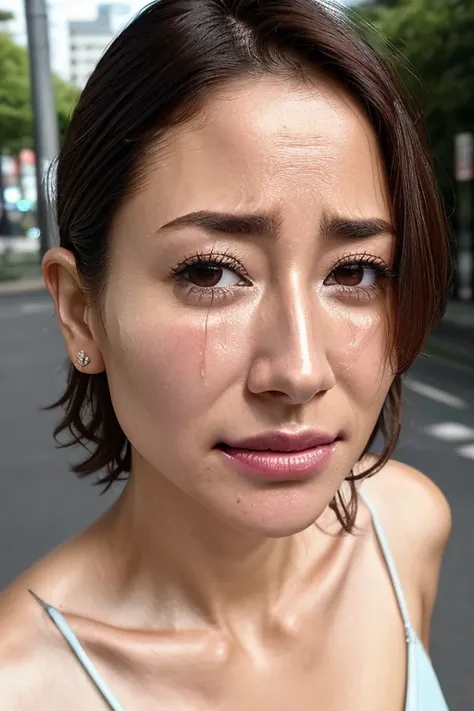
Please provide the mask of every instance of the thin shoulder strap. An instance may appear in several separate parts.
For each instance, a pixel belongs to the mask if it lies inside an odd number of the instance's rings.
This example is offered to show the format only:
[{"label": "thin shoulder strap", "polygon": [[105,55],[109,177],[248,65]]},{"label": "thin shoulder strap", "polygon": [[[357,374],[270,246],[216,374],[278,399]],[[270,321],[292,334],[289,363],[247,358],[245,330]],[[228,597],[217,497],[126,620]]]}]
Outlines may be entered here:
[{"label": "thin shoulder strap", "polygon": [[91,660],[88,656],[77,638],[61,613],[55,608],[49,605],[39,598],[36,594],[29,590],[34,599],[40,604],[66,641],[77,659],[112,711],[124,711],[122,707],[110,691],[98,672]]},{"label": "thin shoulder strap", "polygon": [[363,492],[359,489],[359,494],[371,513],[374,528],[384,559],[389,572],[406,632],[407,642],[411,641],[412,635],[412,627],[405,596],[399,576],[381,521],[373,504]]}]

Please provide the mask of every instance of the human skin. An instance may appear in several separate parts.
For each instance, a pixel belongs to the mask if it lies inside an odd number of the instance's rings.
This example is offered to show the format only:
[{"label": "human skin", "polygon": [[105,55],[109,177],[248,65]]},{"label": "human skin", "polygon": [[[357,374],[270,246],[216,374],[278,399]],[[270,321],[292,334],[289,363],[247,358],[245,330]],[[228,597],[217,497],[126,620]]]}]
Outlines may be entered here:
[{"label": "human skin", "polygon": [[[351,254],[355,259],[365,253],[391,267],[394,237],[384,232],[368,239],[340,239],[337,234],[322,235],[322,222],[338,218],[390,220],[390,211],[377,144],[369,125],[355,105],[329,84],[293,88],[290,100],[284,81],[268,79],[230,89],[205,110],[204,118],[175,133],[157,157],[157,167],[149,175],[147,187],[121,207],[111,232],[111,262],[101,320],[89,315],[95,344],[84,346],[97,370],[105,364],[115,411],[134,449],[134,478],[143,497],[172,483],[197,513],[201,535],[206,528],[211,539],[223,529],[254,540],[292,535],[305,529],[321,515],[362,452],[375,425],[394,375],[386,354],[389,287],[341,289],[326,282],[337,262]],[[258,486],[226,463],[214,445],[276,429],[292,432],[308,428],[342,436],[327,470],[302,485]],[[170,279],[170,271],[198,253],[230,256],[243,265],[252,284],[228,286],[225,295],[205,288],[189,294],[189,286]],[[226,235],[191,227],[163,227],[186,213],[211,210],[235,214],[274,214],[279,223],[278,235]],[[240,277],[226,267],[222,283],[240,282]],[[366,283],[376,281],[370,264],[363,271]]]},{"label": "human skin", "polygon": [[[58,320],[72,362],[82,349],[90,356],[89,374],[106,370],[115,413],[132,447],[132,477],[119,501],[103,519],[39,564],[7,592],[2,606],[15,619],[17,605],[24,605],[36,630],[39,623],[31,602],[12,603],[28,587],[72,616],[75,627],[127,708],[224,709],[301,709],[399,711],[403,708],[406,662],[403,626],[365,507],[361,503],[355,536],[342,536],[329,504],[353,469],[363,470],[360,460],[393,380],[397,357],[389,349],[395,304],[393,278],[378,275],[376,264],[392,272],[395,243],[383,163],[373,130],[359,105],[334,83],[320,77],[304,83],[266,76],[231,84],[209,100],[198,117],[169,133],[145,166],[146,183],[123,203],[110,229],[110,257],[103,300],[91,303],[82,291],[72,255],[61,248],[50,251],[44,262],[45,278],[57,306]],[[433,484],[414,471],[392,461],[367,486],[387,525],[415,627],[426,642],[441,556],[450,523],[446,503]],[[339,439],[324,470],[299,482],[264,482],[245,475],[215,446],[270,431],[324,430]],[[61,682],[48,683],[47,702],[63,698],[72,684],[83,691],[80,709],[104,707],[45,624],[34,644],[66,669]],[[272,216],[273,233],[229,234],[190,225],[169,225],[186,214],[204,211]],[[199,254],[221,259],[218,285],[212,289],[189,281],[200,274],[184,264]],[[372,236],[341,235],[341,221],[370,221],[381,226]],[[403,506],[405,530],[398,525],[396,509]],[[354,274],[340,266],[364,262]]]}]

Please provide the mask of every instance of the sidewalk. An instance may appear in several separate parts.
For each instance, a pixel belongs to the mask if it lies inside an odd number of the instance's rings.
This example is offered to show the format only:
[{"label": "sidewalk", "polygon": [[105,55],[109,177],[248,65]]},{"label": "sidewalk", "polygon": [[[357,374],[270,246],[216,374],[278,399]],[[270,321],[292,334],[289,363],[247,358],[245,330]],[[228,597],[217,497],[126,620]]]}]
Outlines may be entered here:
[{"label": "sidewalk", "polygon": [[46,288],[42,277],[36,277],[34,278],[16,279],[16,280],[0,282],[0,298],[5,295],[18,295],[37,292],[44,292]]},{"label": "sidewalk", "polygon": [[3,254],[5,251],[10,250],[18,254],[38,254],[39,250],[39,245],[38,241],[30,238],[20,237],[10,237],[0,236],[0,254]]},{"label": "sidewalk", "polygon": [[38,240],[24,237],[0,237],[0,294],[16,294],[34,291],[43,291],[43,286],[41,277],[40,258],[40,245]]}]

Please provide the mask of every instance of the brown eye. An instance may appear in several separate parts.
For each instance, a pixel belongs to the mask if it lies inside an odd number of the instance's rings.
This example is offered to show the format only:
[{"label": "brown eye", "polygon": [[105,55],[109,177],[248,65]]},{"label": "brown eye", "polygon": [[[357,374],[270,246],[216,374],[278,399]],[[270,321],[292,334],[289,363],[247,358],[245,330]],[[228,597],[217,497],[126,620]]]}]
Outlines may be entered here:
[{"label": "brown eye", "polygon": [[196,264],[188,267],[186,271],[188,281],[201,288],[211,288],[217,286],[222,279],[224,270],[222,267],[211,265]]},{"label": "brown eye", "polygon": [[172,270],[171,274],[174,280],[178,283],[186,283],[187,285],[203,291],[221,290],[233,287],[250,285],[250,281],[244,269],[241,264],[227,255],[223,257],[219,255],[200,255],[192,261],[190,261],[184,266]]},{"label": "brown eye", "polygon": [[333,280],[339,285],[349,287],[356,287],[362,284],[366,276],[366,272],[370,272],[374,270],[361,264],[348,264],[346,265],[341,265],[333,271]]}]

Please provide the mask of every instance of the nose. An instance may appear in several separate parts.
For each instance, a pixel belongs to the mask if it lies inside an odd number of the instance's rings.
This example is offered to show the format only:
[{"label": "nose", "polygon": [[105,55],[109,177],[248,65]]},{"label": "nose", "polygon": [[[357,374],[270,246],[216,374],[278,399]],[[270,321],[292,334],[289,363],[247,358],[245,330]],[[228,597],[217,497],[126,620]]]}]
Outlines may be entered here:
[{"label": "nose", "polygon": [[248,378],[248,390],[256,395],[268,394],[293,405],[300,405],[308,402],[317,395],[327,391],[335,385],[335,379],[327,355],[327,344],[324,337],[323,318],[318,314],[321,308],[314,293],[305,295],[303,288],[295,283],[284,294],[268,296],[266,304],[262,303],[254,354]]}]

